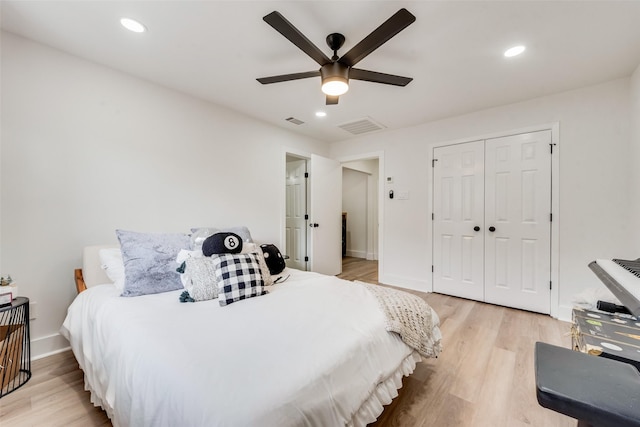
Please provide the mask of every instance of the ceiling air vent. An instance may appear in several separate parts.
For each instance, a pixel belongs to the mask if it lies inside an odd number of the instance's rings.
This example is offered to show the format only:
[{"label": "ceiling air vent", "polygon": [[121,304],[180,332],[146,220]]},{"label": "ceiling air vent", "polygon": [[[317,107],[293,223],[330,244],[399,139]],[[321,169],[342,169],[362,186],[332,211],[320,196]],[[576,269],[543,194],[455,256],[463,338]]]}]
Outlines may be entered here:
[{"label": "ceiling air vent", "polygon": [[375,131],[380,130],[386,127],[375,121],[369,117],[364,117],[366,118],[356,120],[351,122],[338,125],[338,127],[352,134],[357,135]]},{"label": "ceiling air vent", "polygon": [[293,117],[288,117],[290,118],[286,118],[285,120],[296,125],[300,125],[304,123],[304,122],[300,120]]}]

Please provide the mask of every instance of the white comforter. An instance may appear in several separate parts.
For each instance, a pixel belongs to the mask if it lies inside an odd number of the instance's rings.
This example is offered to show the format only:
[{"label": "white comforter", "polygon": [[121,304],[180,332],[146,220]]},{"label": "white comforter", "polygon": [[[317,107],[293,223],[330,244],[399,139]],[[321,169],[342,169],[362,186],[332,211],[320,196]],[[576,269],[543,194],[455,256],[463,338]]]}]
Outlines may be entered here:
[{"label": "white comforter", "polygon": [[[220,307],[217,300],[193,303],[179,303],[180,291],[130,298],[119,297],[114,285],[99,285],[81,293],[71,305],[61,331],[70,341],[73,351],[85,375],[85,386],[91,391],[94,404],[102,406],[116,426],[326,426],[363,425],[374,420],[397,393],[401,377],[412,372],[420,357],[394,334],[385,331],[385,319],[374,297],[362,286],[332,277],[293,270],[288,282],[273,286],[269,294]],[[439,325],[434,311],[434,325]]]}]

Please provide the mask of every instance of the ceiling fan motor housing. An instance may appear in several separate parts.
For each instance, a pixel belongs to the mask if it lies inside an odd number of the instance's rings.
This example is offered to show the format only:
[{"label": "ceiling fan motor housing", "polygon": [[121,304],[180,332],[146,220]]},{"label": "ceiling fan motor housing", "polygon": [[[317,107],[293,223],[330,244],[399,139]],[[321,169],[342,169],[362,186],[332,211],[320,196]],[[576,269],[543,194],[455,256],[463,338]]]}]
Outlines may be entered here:
[{"label": "ceiling fan motor housing", "polygon": [[349,67],[337,61],[331,63],[323,65],[320,70],[321,76],[322,81],[325,82],[333,80],[337,80],[348,81],[349,75]]},{"label": "ceiling fan motor housing", "polygon": [[[337,97],[347,92],[349,88],[348,82],[349,72],[349,67],[337,61],[336,61],[323,65],[320,70],[322,86],[321,87],[323,92],[330,97]],[[335,104],[334,100],[328,100],[328,104]]]}]

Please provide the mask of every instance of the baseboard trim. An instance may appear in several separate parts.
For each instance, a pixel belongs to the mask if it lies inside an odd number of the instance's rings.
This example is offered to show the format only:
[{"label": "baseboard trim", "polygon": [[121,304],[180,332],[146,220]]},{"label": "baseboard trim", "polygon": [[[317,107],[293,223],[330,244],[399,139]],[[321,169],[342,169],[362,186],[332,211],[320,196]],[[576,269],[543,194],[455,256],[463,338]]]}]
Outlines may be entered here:
[{"label": "baseboard trim", "polygon": [[35,360],[39,359],[71,349],[70,348],[69,343],[63,336],[58,333],[34,339],[31,340],[31,359]]},{"label": "baseboard trim", "polygon": [[347,250],[346,252],[346,256],[358,258],[366,259],[366,253],[365,251],[361,251]]},{"label": "baseboard trim", "polygon": [[430,283],[426,280],[422,280],[398,276],[388,275],[383,276],[379,277],[379,282],[387,285],[399,287],[418,291],[423,292],[432,292]]}]

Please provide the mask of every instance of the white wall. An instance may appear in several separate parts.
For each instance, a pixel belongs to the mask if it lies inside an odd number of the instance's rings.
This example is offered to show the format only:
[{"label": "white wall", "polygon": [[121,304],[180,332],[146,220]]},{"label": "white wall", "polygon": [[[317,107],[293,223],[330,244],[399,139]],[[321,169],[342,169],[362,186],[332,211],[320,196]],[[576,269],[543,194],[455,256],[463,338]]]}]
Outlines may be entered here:
[{"label": "white wall", "polygon": [[620,79],[603,84],[452,118],[400,130],[381,132],[331,145],[331,157],[338,158],[379,150],[384,150],[385,175],[394,177],[394,183],[385,186],[384,195],[390,189],[410,192],[410,200],[384,200],[384,261],[382,282],[424,290],[431,288],[431,223],[430,219],[431,167],[427,160],[434,144],[492,134],[544,124],[560,122],[560,143],[557,148],[560,164],[560,210],[553,215],[559,222],[560,263],[559,268],[559,295],[561,316],[566,317],[574,294],[586,287],[602,286],[586,265],[594,259],[633,256],[629,243],[630,223],[630,183],[628,162],[630,90],[630,79]]},{"label": "white wall", "polygon": [[[2,274],[10,273],[19,284],[21,293],[37,304],[38,317],[32,324],[33,354],[37,356],[67,345],[57,334],[67,309],[74,296],[73,269],[81,266],[81,250],[84,245],[116,242],[115,228],[155,232],[187,232],[190,226],[219,226],[248,225],[256,241],[280,243],[284,205],[285,147],[296,147],[303,151],[328,155],[328,145],[243,116],[221,107],[195,99],[3,32],[2,37],[2,57],[1,252]],[[281,208],[274,210],[274,199]]]},{"label": "white wall", "polygon": [[631,78],[631,115],[630,113],[631,130],[630,156],[629,156],[631,175],[631,186],[630,199],[632,203],[630,229],[633,231],[630,233],[632,254],[631,255],[634,259],[640,257],[640,64],[635,71]]}]

